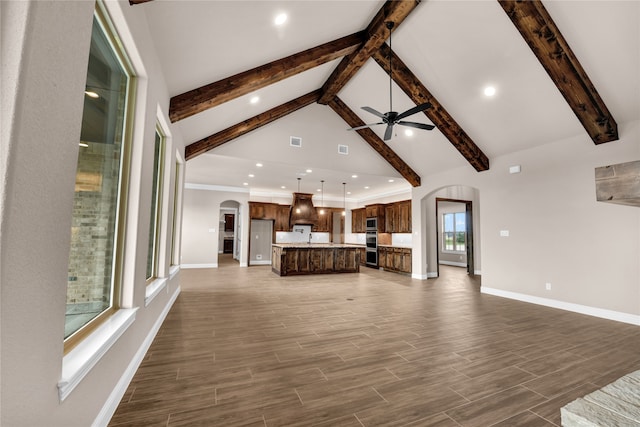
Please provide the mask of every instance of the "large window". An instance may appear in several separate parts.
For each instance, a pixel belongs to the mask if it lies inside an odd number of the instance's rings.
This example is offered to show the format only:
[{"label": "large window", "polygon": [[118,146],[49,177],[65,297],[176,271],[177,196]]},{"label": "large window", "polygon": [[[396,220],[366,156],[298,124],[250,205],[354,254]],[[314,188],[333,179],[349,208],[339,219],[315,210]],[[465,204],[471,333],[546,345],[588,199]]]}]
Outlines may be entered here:
[{"label": "large window", "polygon": [[125,207],[130,145],[129,129],[131,128],[131,99],[134,81],[131,69],[104,15],[98,9],[94,17],[90,49],[76,178],[71,235],[71,244],[68,274],[65,328],[65,349],[72,347],[77,341],[118,308],[122,266]]},{"label": "large window", "polygon": [[158,124],[156,128],[154,147],[154,159],[153,176],[150,224],[146,275],[147,281],[149,282],[158,277],[158,268],[160,253],[160,233],[163,181],[162,183],[165,145],[165,136]]},{"label": "large window", "polygon": [[455,213],[447,213],[443,214],[443,247],[445,251],[451,251],[462,252],[466,251],[466,212],[457,212]]}]

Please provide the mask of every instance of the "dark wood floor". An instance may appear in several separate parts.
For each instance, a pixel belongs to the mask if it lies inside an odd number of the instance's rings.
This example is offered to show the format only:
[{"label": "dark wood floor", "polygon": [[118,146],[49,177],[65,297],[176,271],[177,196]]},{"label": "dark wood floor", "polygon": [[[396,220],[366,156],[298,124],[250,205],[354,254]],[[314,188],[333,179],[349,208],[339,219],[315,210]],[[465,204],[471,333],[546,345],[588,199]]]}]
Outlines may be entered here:
[{"label": "dark wood floor", "polygon": [[376,426],[560,426],[560,407],[640,367],[640,327],[480,294],[478,281],[469,278],[463,268],[441,267],[441,278],[423,281],[392,273],[363,268],[360,274],[278,277],[266,266],[239,268],[234,261],[221,261],[219,269],[180,271],[182,292],[165,321],[111,421],[111,426]]}]

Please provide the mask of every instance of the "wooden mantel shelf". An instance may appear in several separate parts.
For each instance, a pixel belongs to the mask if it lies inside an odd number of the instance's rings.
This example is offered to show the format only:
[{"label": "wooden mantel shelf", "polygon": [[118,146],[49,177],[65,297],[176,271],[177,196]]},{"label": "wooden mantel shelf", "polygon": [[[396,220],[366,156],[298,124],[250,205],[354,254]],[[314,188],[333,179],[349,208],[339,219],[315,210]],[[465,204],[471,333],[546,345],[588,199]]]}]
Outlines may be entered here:
[{"label": "wooden mantel shelf", "polygon": [[640,161],[633,161],[624,163],[600,167],[595,168],[596,195],[597,201],[640,207]]}]

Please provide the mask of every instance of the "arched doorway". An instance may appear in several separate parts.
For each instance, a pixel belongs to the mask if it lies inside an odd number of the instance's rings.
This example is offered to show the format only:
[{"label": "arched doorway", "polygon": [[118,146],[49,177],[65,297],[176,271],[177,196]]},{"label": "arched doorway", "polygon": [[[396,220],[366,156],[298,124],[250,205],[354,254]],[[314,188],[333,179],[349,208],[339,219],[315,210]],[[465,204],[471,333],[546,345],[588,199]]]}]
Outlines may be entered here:
[{"label": "arched doorway", "polygon": [[[449,264],[467,267],[468,275],[479,275],[481,271],[479,206],[480,202],[479,190],[473,187],[462,185],[443,186],[429,193],[421,199],[421,211],[422,235],[421,243],[422,255],[422,270],[428,279],[439,277],[441,259],[446,260],[442,255],[443,252],[458,259],[449,258]],[[464,246],[464,250],[455,250],[462,247],[456,247],[456,229],[446,231],[453,234],[445,234],[444,220],[456,220],[455,212],[464,215],[458,215],[464,225],[464,239],[459,239],[460,244]],[[453,242],[453,250],[448,251],[443,249]],[[455,215],[444,218],[445,213]],[[451,204],[445,209],[446,202]]]}]

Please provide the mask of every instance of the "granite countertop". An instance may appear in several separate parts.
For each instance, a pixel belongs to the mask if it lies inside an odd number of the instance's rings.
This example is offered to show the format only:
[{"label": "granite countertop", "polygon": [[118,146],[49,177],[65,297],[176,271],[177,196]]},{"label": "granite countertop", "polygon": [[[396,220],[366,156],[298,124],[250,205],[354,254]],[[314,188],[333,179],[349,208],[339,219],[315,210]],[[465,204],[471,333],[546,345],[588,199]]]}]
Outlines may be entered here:
[{"label": "granite countertop", "polygon": [[301,242],[297,243],[275,243],[271,246],[286,248],[325,248],[323,247],[330,248],[359,248],[363,245],[352,244],[334,243],[308,243]]}]

